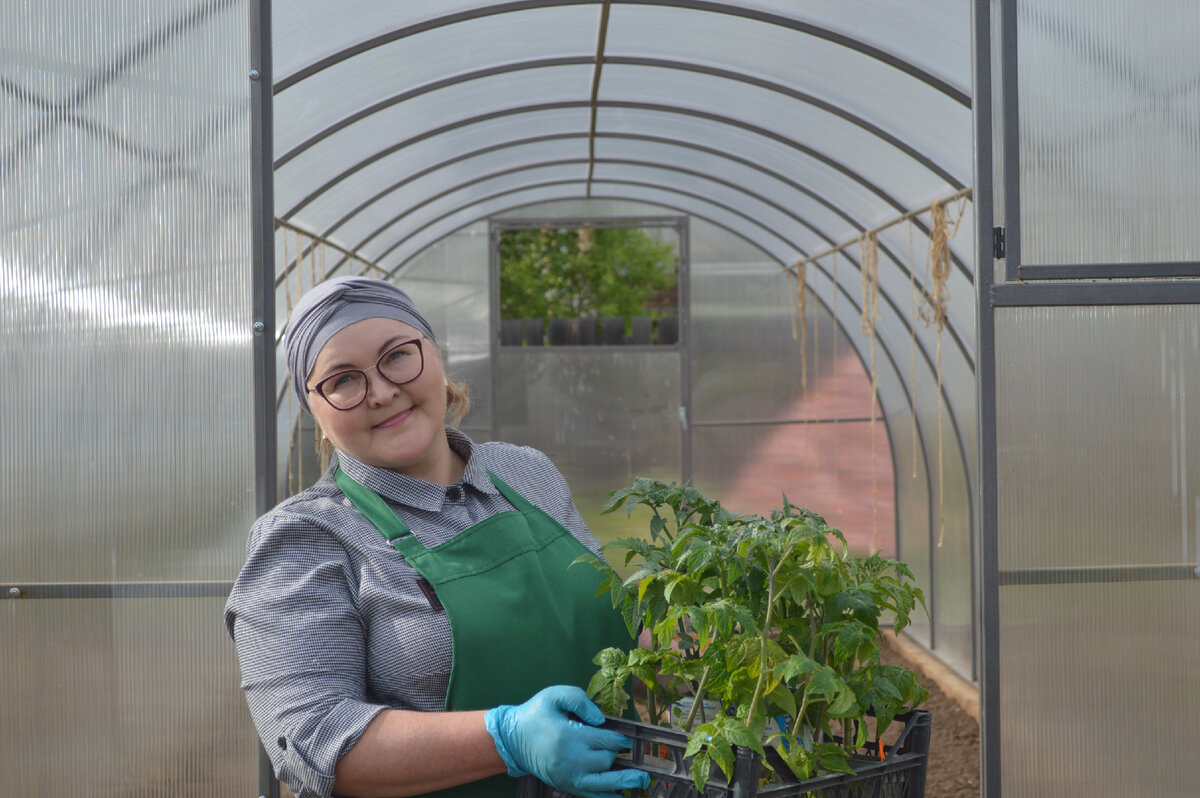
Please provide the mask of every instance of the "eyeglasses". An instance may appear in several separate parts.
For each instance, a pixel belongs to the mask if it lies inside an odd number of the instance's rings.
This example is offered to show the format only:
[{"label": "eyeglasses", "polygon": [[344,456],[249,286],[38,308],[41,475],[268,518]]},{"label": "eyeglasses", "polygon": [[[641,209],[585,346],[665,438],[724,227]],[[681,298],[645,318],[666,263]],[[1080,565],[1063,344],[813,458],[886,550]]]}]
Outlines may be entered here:
[{"label": "eyeglasses", "polygon": [[360,405],[366,398],[368,390],[368,381],[366,372],[373,368],[386,380],[393,385],[401,386],[417,379],[423,371],[423,353],[420,339],[412,339],[398,344],[385,352],[374,365],[365,370],[351,369],[338,372],[323,379],[306,392],[319,394],[335,409],[343,411],[351,410]]}]

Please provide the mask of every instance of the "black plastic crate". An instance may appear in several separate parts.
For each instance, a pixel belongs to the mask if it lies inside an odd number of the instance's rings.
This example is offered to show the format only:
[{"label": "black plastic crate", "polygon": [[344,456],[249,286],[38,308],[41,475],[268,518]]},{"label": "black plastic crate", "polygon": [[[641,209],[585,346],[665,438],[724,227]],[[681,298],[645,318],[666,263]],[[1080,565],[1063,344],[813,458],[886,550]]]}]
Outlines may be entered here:
[{"label": "black plastic crate", "polygon": [[[923,798],[931,730],[931,714],[925,710],[914,710],[896,717],[903,726],[893,742],[888,743],[875,740],[851,756],[850,763],[856,773],[825,775],[804,780],[796,780],[781,762],[772,764],[784,780],[760,785],[758,755],[750,749],[735,747],[734,778],[727,780],[715,765],[702,798]],[[651,775],[650,789],[630,791],[633,796],[645,795],[649,798],[700,798],[691,774],[689,761],[684,757],[688,737],[682,731],[610,717],[604,726],[630,736],[635,742],[630,755],[617,758],[616,767],[637,768]],[[564,798],[564,794],[528,776],[521,781],[519,798]]]}]

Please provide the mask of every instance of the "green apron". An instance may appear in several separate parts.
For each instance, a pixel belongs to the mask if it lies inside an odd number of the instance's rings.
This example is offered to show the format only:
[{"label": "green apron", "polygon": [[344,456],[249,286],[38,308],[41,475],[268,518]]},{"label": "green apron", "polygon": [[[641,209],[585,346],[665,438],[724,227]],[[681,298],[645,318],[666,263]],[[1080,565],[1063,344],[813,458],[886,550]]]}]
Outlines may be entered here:
[{"label": "green apron", "polygon": [[[379,495],[353,480],[338,467],[334,478],[344,494],[421,576],[430,601],[444,607],[452,634],[452,660],[445,710],[479,710],[503,704],[521,704],[544,687],[563,683],[586,687],[596,669],[591,659],[605,646],[630,647],[631,636],[607,595],[596,596],[602,575],[584,562],[569,568],[574,559],[589,551],[557,521],[531,504],[489,470],[488,477],[515,509],[489,517],[442,543],[427,550]],[[502,775],[436,793],[455,798],[509,798],[516,795],[518,781]]]}]

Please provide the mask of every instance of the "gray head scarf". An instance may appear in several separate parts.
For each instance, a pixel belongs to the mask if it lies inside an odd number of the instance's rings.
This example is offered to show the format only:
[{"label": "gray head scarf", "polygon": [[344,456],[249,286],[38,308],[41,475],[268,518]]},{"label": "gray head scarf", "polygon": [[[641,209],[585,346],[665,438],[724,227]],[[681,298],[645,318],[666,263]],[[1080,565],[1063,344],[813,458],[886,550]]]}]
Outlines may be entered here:
[{"label": "gray head scarf", "polygon": [[292,311],[284,338],[284,345],[293,388],[304,410],[311,412],[307,396],[306,381],[323,346],[338,332],[357,321],[379,317],[402,321],[421,331],[430,341],[437,341],[427,320],[418,312],[410,297],[398,287],[388,282],[373,278],[346,276],[331,279],[317,285],[303,295]]}]

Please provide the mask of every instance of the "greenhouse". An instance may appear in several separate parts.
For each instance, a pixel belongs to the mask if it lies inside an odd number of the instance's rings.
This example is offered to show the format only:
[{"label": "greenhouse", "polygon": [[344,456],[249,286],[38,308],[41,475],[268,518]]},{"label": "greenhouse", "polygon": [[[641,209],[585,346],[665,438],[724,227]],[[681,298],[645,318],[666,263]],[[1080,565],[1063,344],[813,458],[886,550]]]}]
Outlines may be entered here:
[{"label": "greenhouse", "polygon": [[[468,388],[471,407],[456,427],[475,444],[502,441],[543,451],[565,480],[583,521],[602,543],[638,532],[636,520],[602,510],[610,494],[642,478],[689,484],[734,512],[767,514],[784,500],[817,511],[857,551],[903,561],[925,597],[902,634],[906,645],[971,696],[978,720],[980,796],[1195,796],[1200,707],[1200,414],[1187,398],[1200,393],[1200,6],[1187,0],[755,0],[749,3],[690,0],[346,0],[18,0],[0,5],[0,292],[7,384],[0,389],[3,464],[0,796],[289,796],[271,761],[306,753],[264,751],[224,615],[257,518],[316,482],[332,464],[322,428],[294,393],[284,332],[303,295],[337,277],[376,277],[405,291],[429,323],[447,378]],[[609,298],[586,305],[566,279],[587,268]]]}]

